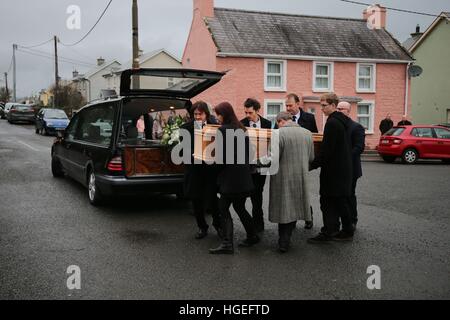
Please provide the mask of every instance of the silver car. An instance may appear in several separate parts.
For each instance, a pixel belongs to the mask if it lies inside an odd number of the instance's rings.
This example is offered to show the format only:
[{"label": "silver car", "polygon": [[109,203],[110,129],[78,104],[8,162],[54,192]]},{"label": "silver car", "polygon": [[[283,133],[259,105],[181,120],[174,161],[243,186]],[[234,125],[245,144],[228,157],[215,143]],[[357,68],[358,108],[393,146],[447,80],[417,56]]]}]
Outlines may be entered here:
[{"label": "silver car", "polygon": [[7,114],[7,119],[9,123],[20,122],[24,122],[35,123],[35,111],[33,107],[29,105],[19,104],[14,104],[10,109],[8,113]]}]

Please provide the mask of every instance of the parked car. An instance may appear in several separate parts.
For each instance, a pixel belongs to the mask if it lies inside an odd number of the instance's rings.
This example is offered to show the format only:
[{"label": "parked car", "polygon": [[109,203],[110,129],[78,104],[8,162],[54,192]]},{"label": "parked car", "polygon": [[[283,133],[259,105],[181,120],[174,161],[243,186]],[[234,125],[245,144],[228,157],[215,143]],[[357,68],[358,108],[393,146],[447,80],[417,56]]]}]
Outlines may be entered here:
[{"label": "parked car", "polygon": [[[102,203],[104,199],[111,196],[132,195],[144,195],[151,192],[175,194],[182,195],[184,168],[171,162],[170,151],[153,129],[166,125],[165,120],[173,110],[181,117],[186,115],[191,105],[191,99],[221,80],[224,74],[217,72],[181,69],[136,69],[124,71],[121,75],[120,96],[95,102],[81,109],[75,114],[64,132],[59,132],[51,150],[51,169],[54,177],[69,176],[87,187],[89,202],[94,205]],[[142,116],[146,129],[144,134],[138,135],[137,123]],[[131,89],[132,78],[140,78],[141,89]]]},{"label": "parked car", "polygon": [[38,112],[36,116],[35,129],[36,134],[49,135],[55,135],[59,131],[64,131],[69,123],[68,115],[63,110],[59,109],[53,109],[43,108]]},{"label": "parked car", "polygon": [[21,122],[25,122],[34,123],[35,121],[35,111],[33,107],[29,105],[21,104],[15,104],[10,107],[10,108],[6,116],[9,123]]},{"label": "parked car", "polygon": [[0,119],[5,119],[4,105],[0,105]]},{"label": "parked car", "polygon": [[4,115],[5,115],[4,119],[8,118],[7,117],[7,115],[9,111],[11,108],[15,103],[6,103],[4,109]]},{"label": "parked car", "polygon": [[442,126],[414,125],[412,126],[398,126],[393,128],[380,138],[378,152],[385,162],[393,163],[399,156],[404,163],[411,164],[416,163],[418,159],[440,159],[446,163],[450,163],[450,129]]}]

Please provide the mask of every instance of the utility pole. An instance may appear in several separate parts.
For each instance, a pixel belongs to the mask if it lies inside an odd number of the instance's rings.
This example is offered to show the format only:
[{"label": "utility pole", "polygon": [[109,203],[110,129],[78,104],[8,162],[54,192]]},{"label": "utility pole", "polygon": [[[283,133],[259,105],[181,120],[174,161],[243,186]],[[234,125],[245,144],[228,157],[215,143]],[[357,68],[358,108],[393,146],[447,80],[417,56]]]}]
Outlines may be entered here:
[{"label": "utility pole", "polygon": [[17,102],[16,87],[16,57],[15,53],[17,49],[17,45],[15,44],[13,44],[13,102]]},{"label": "utility pole", "polygon": [[[133,59],[132,68],[134,69],[138,69],[139,67],[139,50],[138,23],[138,7],[137,0],[133,0],[132,9],[132,35],[133,55]],[[133,76],[133,80],[132,83],[133,89],[139,89],[140,85],[140,80],[138,76]]]},{"label": "utility pole", "polygon": [[[5,77],[5,86],[7,99],[9,100],[9,96],[8,81],[8,73],[6,72],[4,73]],[[10,101],[6,101],[4,102],[8,102]]]},{"label": "utility pole", "polygon": [[55,56],[55,82],[54,97],[54,101],[53,106],[56,107],[57,107],[57,98],[59,86],[58,67],[58,59],[57,44],[58,40],[57,36],[54,36],[54,40]]}]

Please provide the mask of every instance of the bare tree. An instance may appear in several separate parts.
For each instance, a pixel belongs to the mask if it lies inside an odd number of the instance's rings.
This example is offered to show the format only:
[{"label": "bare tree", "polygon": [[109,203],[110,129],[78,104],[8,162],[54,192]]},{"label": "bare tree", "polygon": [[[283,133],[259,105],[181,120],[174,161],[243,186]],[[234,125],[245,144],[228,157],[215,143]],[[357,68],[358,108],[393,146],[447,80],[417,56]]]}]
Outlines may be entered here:
[{"label": "bare tree", "polygon": [[0,87],[0,102],[5,102],[5,103],[10,101],[11,95],[9,91],[7,91],[5,87]]}]

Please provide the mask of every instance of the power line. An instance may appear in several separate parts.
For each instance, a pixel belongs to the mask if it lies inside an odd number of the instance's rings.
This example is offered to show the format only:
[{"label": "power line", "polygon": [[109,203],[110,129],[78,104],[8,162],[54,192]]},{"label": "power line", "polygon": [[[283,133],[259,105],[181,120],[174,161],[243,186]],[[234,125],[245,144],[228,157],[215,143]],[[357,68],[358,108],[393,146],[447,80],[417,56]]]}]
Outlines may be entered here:
[{"label": "power line", "polygon": [[36,45],[30,46],[24,46],[18,45],[21,47],[27,49],[36,48],[34,47],[39,47],[48,43],[54,40],[52,39],[54,38],[50,38],[50,39],[42,43]]},{"label": "power line", "polygon": [[[67,60],[92,66],[94,66],[94,64],[89,62],[84,61],[58,55],[58,58],[61,58]],[[38,50],[34,49],[26,49],[29,51],[34,52],[38,54],[41,54],[50,56],[54,58],[53,54]],[[20,46],[18,46],[21,48],[24,48]]]},{"label": "power line", "polygon": [[[414,11],[403,9],[388,7],[384,7],[387,9],[392,11],[396,11],[406,13],[421,15],[435,17],[439,17],[439,15],[426,13],[422,12]],[[340,0],[338,1],[349,3],[359,5],[366,6],[368,7],[373,5],[371,4],[365,3],[356,1],[344,0]]]},{"label": "power line", "polygon": [[[84,67],[90,67],[94,66],[92,64],[88,64],[81,62],[74,61],[66,58],[63,58],[59,57],[59,60],[62,62],[69,64],[76,65]],[[46,54],[42,54],[22,49],[17,49],[17,51],[40,57],[49,59],[50,60],[54,60],[54,56],[53,56]]]},{"label": "power line", "polygon": [[112,0],[110,0],[106,7],[96,22],[90,30],[78,41],[74,43],[70,44],[64,44],[64,43],[60,41],[60,43],[64,46],[69,47],[74,46],[78,44],[84,40],[94,29],[100,21],[104,15],[111,4],[112,2]]}]

